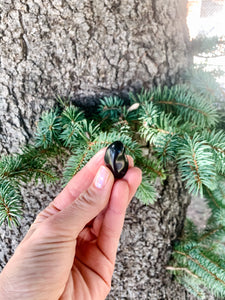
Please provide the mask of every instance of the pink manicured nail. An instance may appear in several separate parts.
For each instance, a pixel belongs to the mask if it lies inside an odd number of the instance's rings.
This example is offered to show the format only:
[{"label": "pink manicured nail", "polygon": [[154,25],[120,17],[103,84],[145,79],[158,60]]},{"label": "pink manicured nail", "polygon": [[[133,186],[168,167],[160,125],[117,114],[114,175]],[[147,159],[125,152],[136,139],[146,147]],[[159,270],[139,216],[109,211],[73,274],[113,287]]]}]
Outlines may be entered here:
[{"label": "pink manicured nail", "polygon": [[106,184],[108,180],[110,172],[110,170],[103,166],[101,166],[97,173],[95,178],[94,181],[95,186],[100,189],[104,187]]}]

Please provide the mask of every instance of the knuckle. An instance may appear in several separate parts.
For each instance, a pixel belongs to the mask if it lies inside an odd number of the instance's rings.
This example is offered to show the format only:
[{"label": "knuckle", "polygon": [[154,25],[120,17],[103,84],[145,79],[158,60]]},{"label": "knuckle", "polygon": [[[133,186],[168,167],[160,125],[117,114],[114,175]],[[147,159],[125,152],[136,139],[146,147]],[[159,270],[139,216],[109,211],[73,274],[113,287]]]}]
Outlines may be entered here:
[{"label": "knuckle", "polygon": [[84,207],[85,208],[87,206],[94,206],[96,203],[96,195],[95,191],[91,188],[88,188],[86,191],[81,194],[80,195],[76,201],[74,201],[74,204],[77,208],[78,204],[80,208]]}]

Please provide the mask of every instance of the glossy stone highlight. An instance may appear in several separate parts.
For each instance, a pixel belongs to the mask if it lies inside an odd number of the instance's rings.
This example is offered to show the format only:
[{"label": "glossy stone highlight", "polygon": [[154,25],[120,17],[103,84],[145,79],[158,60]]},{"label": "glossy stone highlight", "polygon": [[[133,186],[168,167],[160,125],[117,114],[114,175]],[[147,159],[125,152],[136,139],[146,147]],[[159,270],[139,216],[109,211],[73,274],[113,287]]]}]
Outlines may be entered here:
[{"label": "glossy stone highlight", "polygon": [[104,158],[104,160],[107,167],[111,170],[114,175],[115,178],[119,179],[123,177],[126,173],[128,169],[128,162],[127,158],[125,154],[125,148],[122,142],[118,141],[116,141],[107,147]]}]

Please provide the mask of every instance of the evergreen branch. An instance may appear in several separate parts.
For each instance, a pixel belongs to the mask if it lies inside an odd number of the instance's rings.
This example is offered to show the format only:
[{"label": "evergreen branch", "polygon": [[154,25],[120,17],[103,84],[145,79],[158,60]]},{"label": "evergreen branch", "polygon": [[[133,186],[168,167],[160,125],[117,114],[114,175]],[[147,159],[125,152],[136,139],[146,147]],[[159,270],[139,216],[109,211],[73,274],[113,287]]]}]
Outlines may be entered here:
[{"label": "evergreen branch", "polygon": [[61,130],[61,120],[58,113],[59,113],[57,109],[56,111],[51,110],[50,112],[44,112],[41,117],[40,121],[38,122],[37,129],[35,135],[35,146],[38,147],[42,147],[45,149],[52,146],[52,144],[56,143],[59,139],[59,135]]},{"label": "evergreen branch", "polygon": [[154,149],[157,153],[157,155],[164,165],[169,161],[174,160],[176,157],[178,152],[178,148],[180,144],[180,139],[178,135],[176,134],[173,135],[169,134],[159,134],[155,137],[154,142]]},{"label": "evergreen branch", "polygon": [[[41,178],[43,182],[50,182],[56,179],[55,175],[50,168],[46,168],[47,160],[38,156],[32,157],[31,153],[28,152],[20,154],[16,154],[9,156],[2,157],[0,164],[0,177],[7,179],[12,179],[17,182],[22,181],[26,183],[33,178],[37,179]],[[37,154],[31,147],[33,155]]]},{"label": "evergreen branch", "polygon": [[124,101],[121,99],[117,97],[105,97],[102,99],[100,99],[100,103],[98,107],[98,111],[101,117],[104,118],[108,118],[112,120],[118,120],[122,113],[122,106],[124,105]]},{"label": "evergreen branch", "polygon": [[217,112],[215,108],[212,104],[205,100],[205,98],[200,95],[190,91],[190,87],[186,85],[179,85],[171,88],[165,87],[162,89],[161,87],[157,88],[152,91],[151,100],[155,105],[159,105],[166,112],[172,112],[174,115],[179,116],[186,122],[194,122],[197,126],[202,127],[209,126],[213,126],[217,123],[218,119]]},{"label": "evergreen branch", "polygon": [[[204,265],[205,263],[203,259],[202,258],[203,257],[204,258],[209,261],[212,265],[214,265],[216,264],[208,259],[210,258],[208,258],[202,254],[201,255],[203,256],[201,257],[197,252],[192,251],[192,256],[189,255],[189,254],[179,251],[175,251],[175,253],[185,256],[186,259],[192,262],[205,272],[207,274],[211,277],[215,279],[214,283],[217,282],[221,283],[222,285],[222,289],[225,289],[225,284],[225,280],[220,278],[217,274],[213,272],[208,269],[208,265],[207,267]],[[200,274],[196,275],[201,278],[204,277],[205,280],[208,277],[203,275],[205,274],[203,272],[200,276]],[[222,272],[224,272],[225,270],[219,266],[217,264],[216,267],[221,268]],[[207,280],[208,285],[212,288],[210,283],[209,280]],[[193,269],[197,272],[198,270],[192,266],[192,270]],[[225,273],[220,275],[222,276],[220,277],[224,278]],[[224,296],[225,294],[225,290],[224,291]],[[191,267],[190,264],[189,267]],[[193,256],[195,257],[192,257]]]},{"label": "evergreen branch", "polygon": [[[178,85],[171,88],[165,87],[158,87],[149,91],[143,90],[138,95],[130,94],[130,102],[116,97],[107,97],[101,99],[96,113],[85,116],[84,112],[75,106],[60,99],[60,108],[43,114],[39,122],[33,146],[28,145],[20,154],[4,157],[0,160],[0,221],[17,222],[17,218],[21,213],[20,193],[18,189],[20,181],[27,182],[32,179],[48,182],[57,178],[52,171],[53,166],[49,165],[49,159],[64,154],[72,153],[67,162],[64,173],[64,182],[70,180],[99,150],[119,139],[125,145],[127,154],[132,156],[143,172],[143,179],[136,195],[143,202],[147,204],[154,202],[157,196],[153,181],[157,178],[165,179],[167,175],[163,167],[167,162],[172,160],[178,165],[189,192],[204,194],[212,211],[205,230],[200,233],[192,222],[187,220],[183,235],[176,243],[174,254],[174,267],[168,265],[167,269],[174,272],[178,279],[188,289],[200,297],[204,298],[204,291],[203,284],[217,295],[225,295],[224,289],[225,283],[225,251],[221,250],[225,239],[225,188],[224,184],[225,170],[225,137],[224,130],[215,130],[216,126],[219,119],[214,105],[211,100],[221,93],[216,93],[214,89],[216,85],[212,80],[207,87],[208,74],[202,79],[191,85],[191,80],[185,85]],[[144,157],[141,148],[141,143],[150,145],[148,157]]]},{"label": "evergreen branch", "polygon": [[131,104],[136,104],[134,103],[143,104],[150,103],[150,102],[152,99],[152,94],[150,90],[145,90],[143,87],[141,91],[139,94],[129,93],[129,98],[131,102]]},{"label": "evergreen branch", "polygon": [[225,230],[224,226],[220,225],[216,228],[211,229],[213,230],[206,232],[208,233],[203,234],[199,240],[199,242],[205,241],[207,239],[212,236],[216,233],[222,229],[224,230],[222,231],[225,231],[224,228]]},{"label": "evergreen branch", "polygon": [[181,274],[176,278],[180,284],[182,284],[186,289],[188,291],[196,297],[202,299],[206,299],[205,296],[206,298],[205,292],[202,287],[202,283],[201,279],[191,276],[181,276]]},{"label": "evergreen branch", "polygon": [[[219,209],[220,207],[218,203],[217,204],[217,200],[216,198],[213,194],[213,191],[209,190],[211,189],[205,188],[204,196],[208,199],[209,199],[210,203],[209,206],[212,208],[215,209]],[[213,203],[212,207],[211,206],[211,204],[210,206],[211,202]]]},{"label": "evergreen branch", "polygon": [[182,179],[187,182],[186,185],[192,193],[197,194],[199,191],[202,196],[203,194],[203,186],[205,186],[212,190],[215,188],[215,178],[216,180],[215,163],[211,152],[211,148],[202,142],[198,134],[194,134],[192,139],[187,135],[185,134],[183,142],[180,145],[179,153],[178,164],[182,173]]},{"label": "evergreen branch", "polygon": [[223,130],[217,131],[214,129],[211,131],[205,130],[202,132],[202,136],[206,142],[206,144],[210,146],[212,149],[213,154],[216,164],[217,172],[223,174],[225,173],[225,134]]},{"label": "evergreen branch", "polygon": [[141,183],[137,190],[135,196],[142,201],[146,205],[151,203],[152,205],[156,200],[157,196],[156,191],[153,185],[150,184],[150,178],[145,174],[143,174],[142,182]]},{"label": "evergreen branch", "polygon": [[191,89],[198,94],[203,97],[208,101],[213,102],[215,102],[215,98],[217,100],[221,99],[223,92],[220,86],[217,82],[215,78],[212,74],[212,73],[204,71],[202,68],[195,68],[188,70],[185,74],[185,80]]},{"label": "evergreen branch", "polygon": [[1,224],[6,220],[9,226],[13,224],[17,225],[18,223],[18,218],[21,216],[22,212],[21,199],[21,195],[17,187],[12,185],[8,180],[0,178],[0,224]]},{"label": "evergreen branch", "polygon": [[198,34],[191,42],[191,49],[192,47],[193,54],[198,56],[202,53],[207,53],[211,54],[214,50],[215,51],[219,42],[219,37],[217,36],[207,37],[206,35],[202,34]]},{"label": "evergreen branch", "polygon": [[61,119],[62,125],[63,126],[70,124],[72,124],[72,125],[85,119],[85,116],[83,111],[79,108],[73,105],[70,105],[64,109],[61,115]]},{"label": "evergreen branch", "polygon": [[171,101],[162,101],[164,100],[158,101],[154,101],[154,104],[163,104],[175,106],[181,106],[197,112],[201,114],[205,117],[209,116],[208,115],[207,113],[200,109],[190,105],[183,103],[176,102],[176,100],[174,99]]},{"label": "evergreen branch", "polygon": [[213,213],[217,211],[221,208],[221,209],[225,209],[225,185],[224,180],[222,180],[219,178],[217,178],[217,184],[215,188],[216,189],[210,190],[209,188],[205,187],[204,188],[204,195],[210,208],[211,208]]},{"label": "evergreen branch", "polygon": [[86,143],[82,146],[75,146],[73,149],[74,155],[71,156],[68,161],[64,173],[64,181],[67,182],[90,160],[92,156],[96,154],[102,148],[107,146],[113,142],[118,139],[125,145],[126,149],[126,154],[132,155],[134,158],[141,155],[141,150],[137,142],[132,140],[131,137],[123,134],[119,135],[114,131],[108,133],[100,132],[94,141]]},{"label": "evergreen branch", "polygon": [[212,245],[216,241],[217,243],[221,243],[225,241],[225,210],[221,208],[214,211],[213,212],[213,213],[209,219],[208,218],[207,226],[199,237],[199,243],[203,244],[202,243],[203,241],[205,245],[209,244]]},{"label": "evergreen branch", "polygon": [[161,163],[154,158],[152,157],[149,159],[145,157],[141,156],[136,158],[136,164],[147,174],[148,174],[154,179],[158,177],[162,180],[166,179],[166,175]]}]

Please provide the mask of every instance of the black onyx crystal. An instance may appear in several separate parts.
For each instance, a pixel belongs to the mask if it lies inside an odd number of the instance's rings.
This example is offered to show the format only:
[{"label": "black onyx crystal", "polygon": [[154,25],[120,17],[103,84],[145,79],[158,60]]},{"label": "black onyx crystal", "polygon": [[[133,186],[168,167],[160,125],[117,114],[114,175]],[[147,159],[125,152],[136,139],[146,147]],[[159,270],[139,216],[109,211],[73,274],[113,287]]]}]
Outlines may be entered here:
[{"label": "black onyx crystal", "polygon": [[126,173],[128,169],[128,161],[126,156],[125,155],[125,148],[122,142],[118,141],[113,142],[115,143],[110,144],[106,150],[104,158],[105,163],[107,167],[111,170],[114,175],[115,178],[119,179],[123,177]]}]

